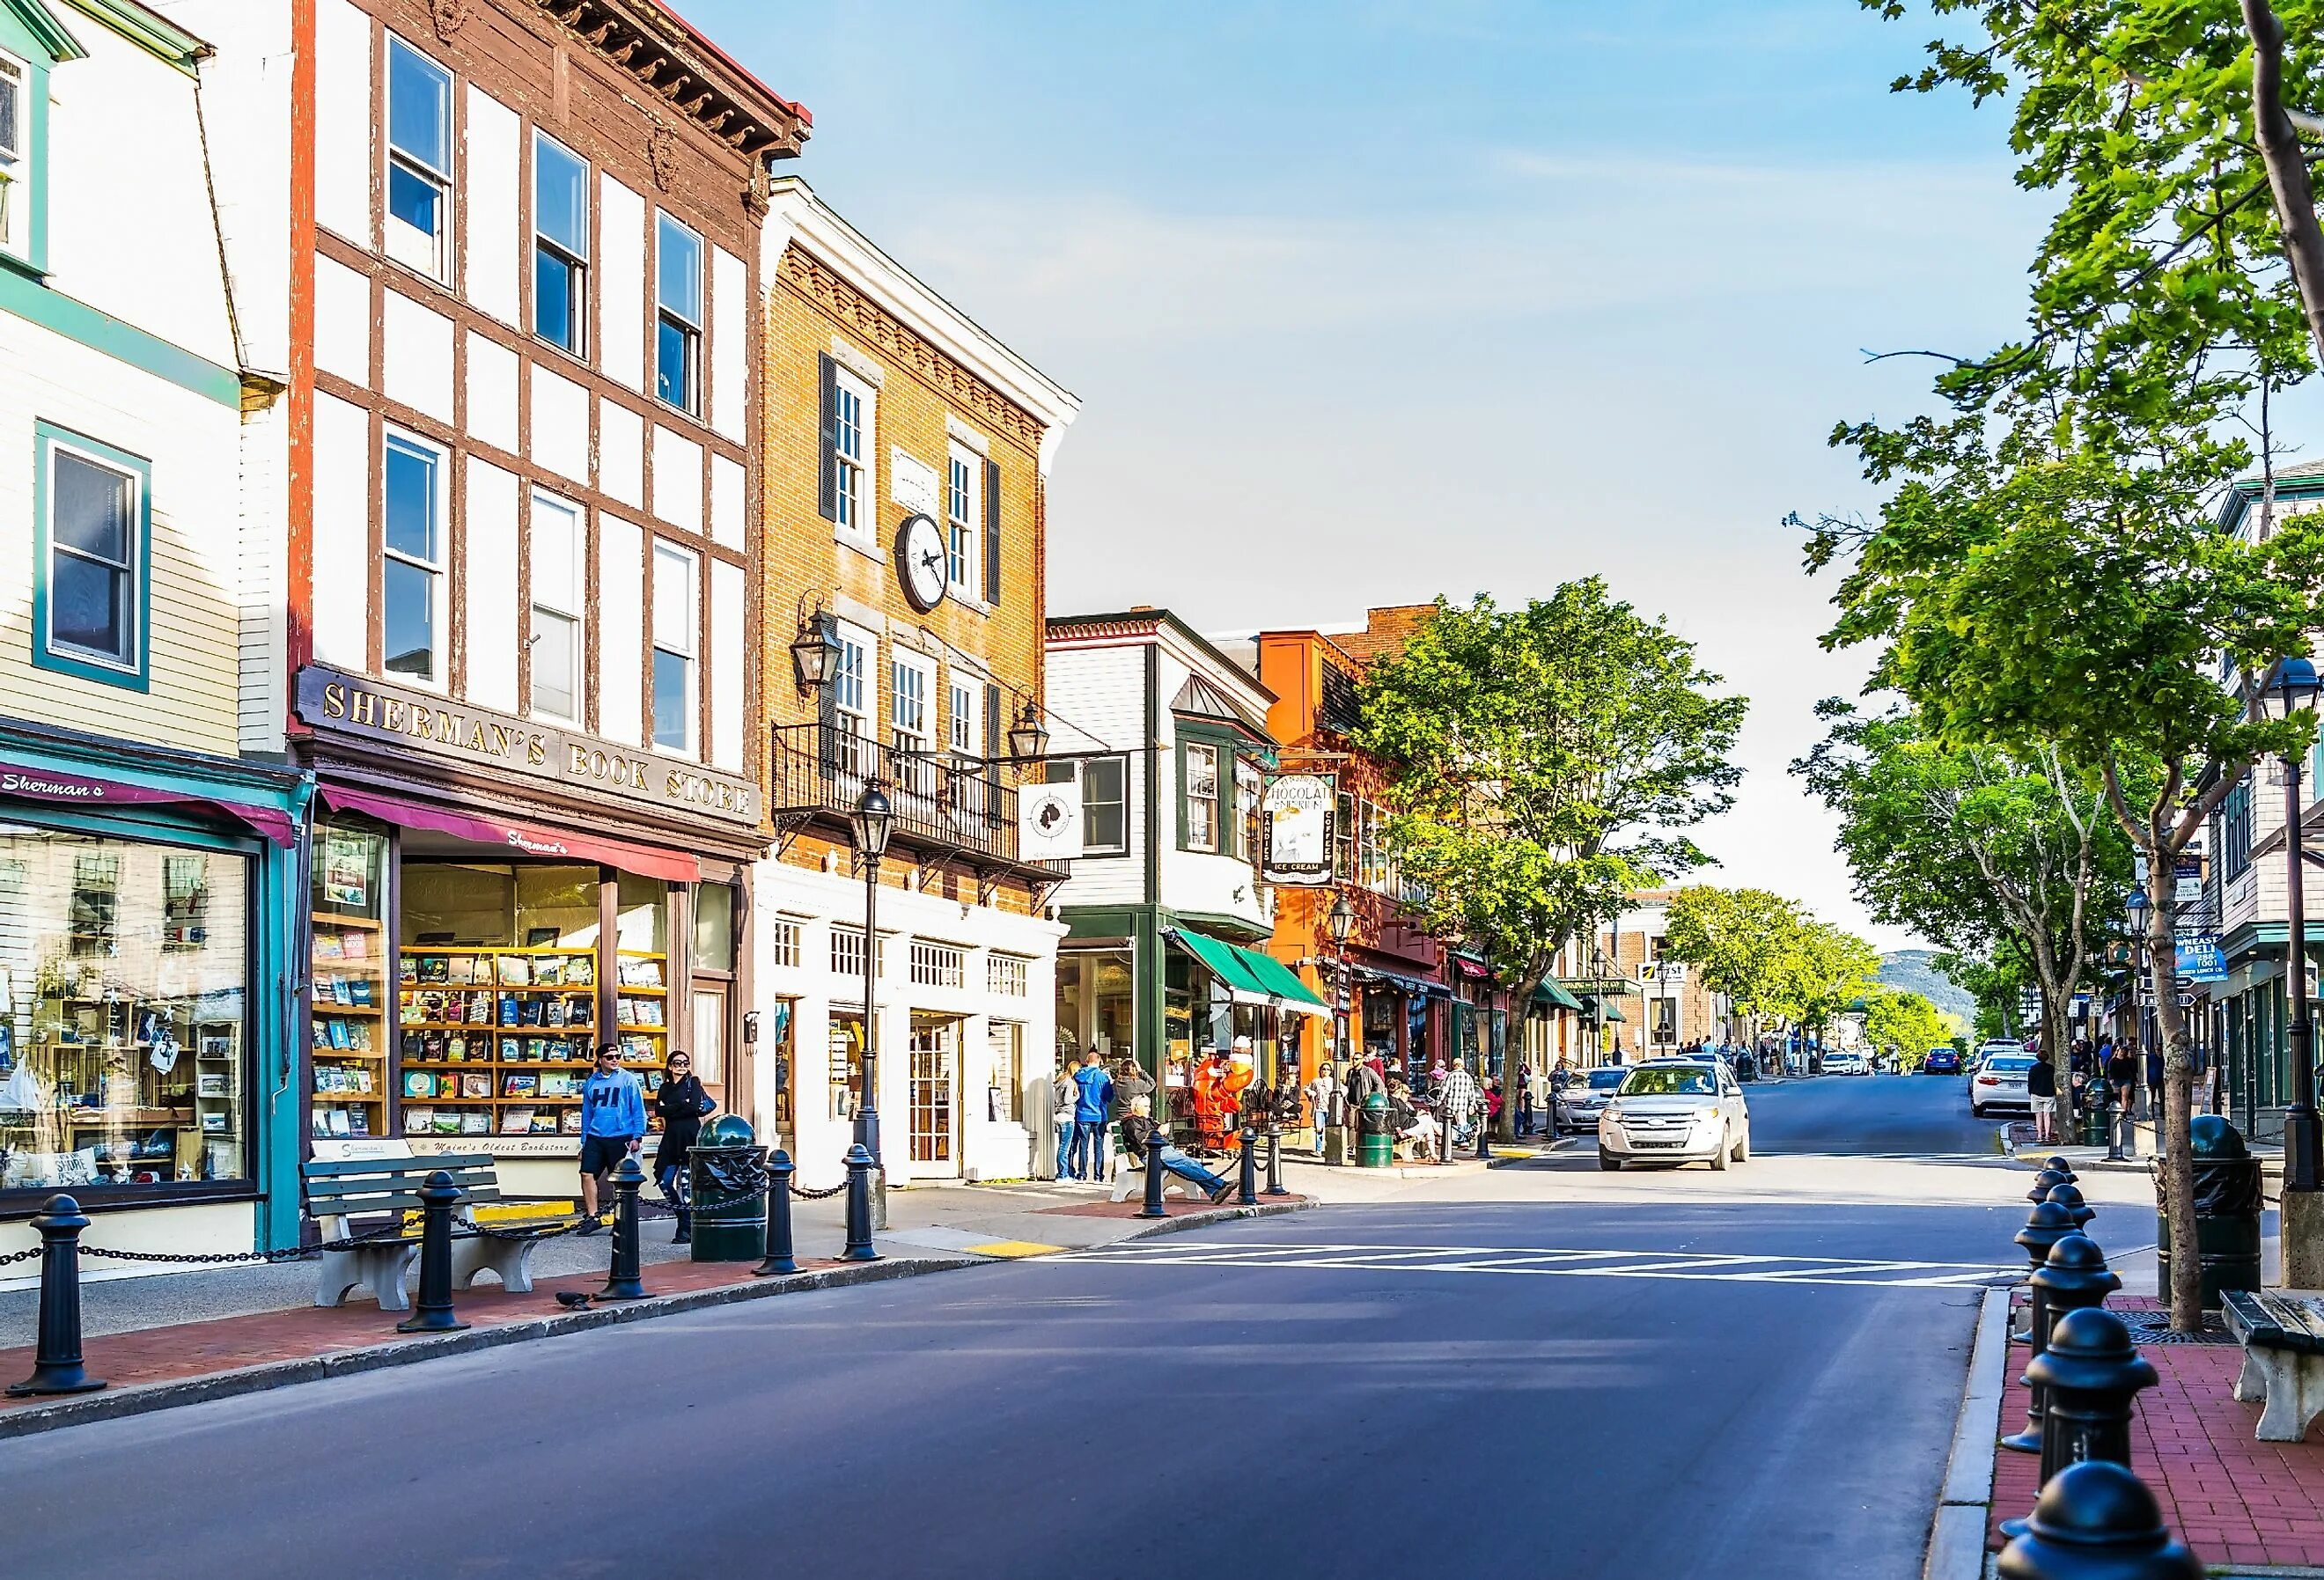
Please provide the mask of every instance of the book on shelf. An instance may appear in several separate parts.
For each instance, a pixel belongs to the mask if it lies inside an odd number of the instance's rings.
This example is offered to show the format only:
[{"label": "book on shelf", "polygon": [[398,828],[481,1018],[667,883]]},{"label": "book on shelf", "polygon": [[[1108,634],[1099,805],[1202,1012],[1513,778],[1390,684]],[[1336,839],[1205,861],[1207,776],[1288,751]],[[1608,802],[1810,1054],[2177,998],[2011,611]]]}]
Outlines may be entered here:
[{"label": "book on shelf", "polygon": [[424,984],[440,984],[448,983],[447,959],[441,956],[426,956],[420,958],[418,964],[418,981]]},{"label": "book on shelf", "polygon": [[411,956],[406,956],[400,960],[398,970],[398,978],[400,983],[409,984],[418,982],[417,960]]},{"label": "book on shelf", "polygon": [[536,1111],[528,1105],[502,1109],[499,1117],[499,1131],[504,1134],[530,1134]]},{"label": "book on shelf", "polygon": [[353,1002],[351,986],[348,977],[335,975],[330,980],[330,1001],[336,1004],[351,1005]]},{"label": "book on shelf", "polygon": [[460,1133],[464,1135],[483,1135],[491,1133],[491,1113],[484,1109],[470,1109],[460,1114]]},{"label": "book on shelf", "polygon": [[357,977],[346,980],[348,992],[348,1003],[355,1007],[374,1007],[373,983],[367,978]]},{"label": "book on shelf", "polygon": [[415,1059],[423,1058],[424,1039],[422,1034],[415,1030],[404,1030],[399,1036],[399,1049],[402,1058]]},{"label": "book on shelf", "polygon": [[358,1137],[368,1137],[372,1134],[367,1110],[360,1107],[349,1111],[350,1136]]},{"label": "book on shelf", "polygon": [[330,1046],[327,1024],[324,1021],[318,1019],[310,1021],[310,1047],[317,1049],[327,1049]]},{"label": "book on shelf", "polygon": [[579,1094],[579,1081],[574,1071],[553,1071],[542,1072],[540,1078],[539,1095],[542,1098],[574,1098]]},{"label": "book on shelf", "polygon": [[595,957],[585,954],[567,957],[563,974],[566,985],[580,987],[593,986],[595,983]]},{"label": "book on shelf", "polygon": [[476,962],[473,956],[462,955],[450,956],[445,962],[446,975],[444,980],[452,984],[466,985],[473,984],[476,979],[475,971]]},{"label": "book on shelf", "polygon": [[407,1098],[431,1098],[436,1095],[436,1076],[429,1071],[405,1070],[402,1076],[402,1094]]},{"label": "book on shelf", "polygon": [[511,1073],[503,1077],[503,1096],[510,1098],[531,1097],[537,1095],[539,1080],[535,1075],[528,1073]]},{"label": "book on shelf", "polygon": [[582,1133],[584,1115],[579,1109],[568,1109],[558,1114],[558,1130],[560,1134],[578,1135]]},{"label": "book on shelf", "polygon": [[491,1075],[486,1072],[469,1072],[462,1076],[462,1095],[470,1098],[490,1098],[493,1095]]},{"label": "book on shelf", "polygon": [[223,1072],[203,1072],[198,1077],[198,1095],[206,1098],[226,1097],[231,1095],[228,1081],[229,1077]]},{"label": "book on shelf", "polygon": [[464,1033],[455,1032],[449,1035],[446,1046],[446,1059],[451,1062],[464,1062],[468,1058],[469,1039]]},{"label": "book on shelf", "polygon": [[556,986],[561,984],[564,973],[564,961],[559,957],[549,956],[535,961],[533,974],[536,985],[544,986]]},{"label": "book on shelf", "polygon": [[341,958],[344,953],[343,935],[334,932],[318,931],[314,936],[313,956],[318,960]]},{"label": "book on shelf", "polygon": [[348,1024],[349,1047],[355,1051],[371,1052],[374,1050],[370,1026],[364,1021],[355,1021]]},{"label": "book on shelf", "polygon": [[623,958],[618,964],[618,984],[625,987],[662,988],[664,984],[662,963],[659,960]]},{"label": "book on shelf", "polygon": [[360,930],[349,930],[340,935],[343,956],[349,959],[366,958],[369,953],[367,935]]},{"label": "book on shelf", "polygon": [[335,1050],[345,1049],[349,1046],[346,1022],[335,1017],[327,1021],[327,1039],[330,1047]]},{"label": "book on shelf", "polygon": [[327,1134],[335,1138],[343,1138],[352,1135],[352,1124],[349,1112],[343,1108],[335,1108],[327,1111]]},{"label": "book on shelf", "polygon": [[503,985],[524,986],[531,984],[531,962],[527,956],[514,954],[504,954],[497,956],[498,980]]},{"label": "book on shelf", "polygon": [[513,1038],[503,1038],[499,1040],[499,1058],[503,1062],[513,1062],[521,1058],[521,1040]]},{"label": "book on shelf", "polygon": [[466,1019],[474,1024],[485,1025],[493,1023],[493,999],[491,993],[484,992],[475,992],[467,995]]},{"label": "book on shelf", "polygon": [[537,1111],[533,1113],[530,1127],[530,1133],[540,1134],[556,1134],[558,1129],[558,1116],[552,1113]]},{"label": "book on shelf", "polygon": [[435,1126],[436,1114],[433,1109],[405,1107],[402,1115],[402,1126],[405,1135],[427,1135],[432,1133]]},{"label": "book on shelf", "polygon": [[227,1132],[230,1127],[230,1115],[219,1113],[205,1113],[201,1117],[201,1127],[204,1132],[215,1133]]},{"label": "book on shelf", "polygon": [[438,1109],[433,1113],[433,1132],[439,1135],[456,1135],[460,1133],[461,1124],[461,1115],[457,1111]]}]

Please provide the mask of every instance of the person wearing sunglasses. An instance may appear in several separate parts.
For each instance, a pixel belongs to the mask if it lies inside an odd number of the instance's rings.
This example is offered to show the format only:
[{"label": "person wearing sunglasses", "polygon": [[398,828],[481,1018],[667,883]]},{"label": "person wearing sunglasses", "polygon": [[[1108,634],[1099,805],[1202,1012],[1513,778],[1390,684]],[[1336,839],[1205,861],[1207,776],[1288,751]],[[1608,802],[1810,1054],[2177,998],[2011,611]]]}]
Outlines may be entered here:
[{"label": "person wearing sunglasses", "polygon": [[686,1050],[673,1050],[668,1059],[665,1077],[654,1095],[653,1107],[663,1126],[657,1153],[657,1178],[665,1197],[676,1210],[678,1225],[673,1243],[691,1243],[692,1212],[685,1193],[691,1149],[698,1143],[703,1119],[718,1106],[693,1071],[691,1057]]}]

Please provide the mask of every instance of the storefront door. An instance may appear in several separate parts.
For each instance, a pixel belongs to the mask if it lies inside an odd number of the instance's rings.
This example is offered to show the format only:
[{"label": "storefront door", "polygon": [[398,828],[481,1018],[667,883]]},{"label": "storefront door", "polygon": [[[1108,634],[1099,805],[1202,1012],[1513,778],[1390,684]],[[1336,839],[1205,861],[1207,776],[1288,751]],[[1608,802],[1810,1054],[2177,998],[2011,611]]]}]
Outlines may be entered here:
[{"label": "storefront door", "polygon": [[914,1018],[909,1046],[909,1158],[914,1164],[955,1164],[957,1154],[955,1138],[960,1021],[956,1021]]}]

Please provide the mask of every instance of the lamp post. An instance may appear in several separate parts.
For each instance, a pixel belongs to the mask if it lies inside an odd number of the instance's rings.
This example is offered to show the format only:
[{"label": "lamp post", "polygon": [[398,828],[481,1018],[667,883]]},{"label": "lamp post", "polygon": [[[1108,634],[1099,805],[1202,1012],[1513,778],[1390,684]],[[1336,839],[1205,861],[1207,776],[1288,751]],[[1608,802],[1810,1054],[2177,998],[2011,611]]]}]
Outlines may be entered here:
[{"label": "lamp post", "polygon": [[878,967],[877,900],[880,867],[892,830],[894,810],[877,779],[867,784],[849,817],[851,835],[863,864],[865,880],[865,925],[863,941],[863,1051],[859,1100],[853,1123],[853,1140],[864,1148],[873,1161],[873,1226],[883,1231],[887,1226],[886,1186],[881,1160],[877,1105],[878,1012],[876,986]]},{"label": "lamp post", "polygon": [[1593,939],[1591,960],[1592,1042],[1593,1067],[1604,1063],[1604,984],[1605,960],[1602,951]]},{"label": "lamp post", "polygon": [[[2143,1007],[2148,954],[2148,926],[2153,904],[2143,890],[2133,893],[2126,905],[2133,933],[2130,1007],[2130,1021],[2135,1042],[2143,1054],[2145,1029]],[[2115,1086],[2101,1066],[2098,1073],[2104,1096],[2109,1162],[2126,1160],[2121,1141],[2122,1126],[2126,1123],[2129,1105],[2124,1104],[2124,1112],[2116,1113]]]},{"label": "lamp post", "polygon": [[[2280,1219],[2281,1278],[2286,1288],[2312,1288],[2324,1279],[2324,1125],[2319,1125],[2313,1023],[2307,988],[2307,949],[2305,938],[2302,762],[2298,753],[2283,753],[2288,911],[2286,982],[2291,1014],[2288,1039],[2292,1055],[2293,1090],[2284,1123],[2285,1177]],[[2266,702],[2285,719],[2317,707],[2319,686],[2316,666],[2305,656],[2287,656],[2277,662],[2265,681]]]},{"label": "lamp post", "polygon": [[[1333,1010],[1333,1045],[1330,1056],[1335,1066],[1346,1054],[1350,985],[1347,945],[1354,926],[1354,912],[1344,892],[1337,893],[1327,917],[1327,927],[1335,948],[1336,961]],[[1323,1137],[1324,1115],[1316,1115],[1318,1155],[1321,1160],[1324,1148]]]}]

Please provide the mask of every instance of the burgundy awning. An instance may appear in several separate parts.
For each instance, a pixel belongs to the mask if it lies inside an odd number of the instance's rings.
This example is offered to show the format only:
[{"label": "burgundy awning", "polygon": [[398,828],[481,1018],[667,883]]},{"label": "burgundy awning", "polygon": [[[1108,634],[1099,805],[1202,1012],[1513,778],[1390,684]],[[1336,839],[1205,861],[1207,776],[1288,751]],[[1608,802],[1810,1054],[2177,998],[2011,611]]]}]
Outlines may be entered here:
[{"label": "burgundy awning", "polygon": [[610,865],[633,873],[682,882],[699,882],[700,865],[692,855],[577,833],[481,817],[367,791],[327,785],[319,790],[325,801],[336,809],[360,812],[402,827],[425,829],[531,856],[561,857]]},{"label": "burgundy awning", "polygon": [[188,791],[83,777],[0,759],[0,796],[50,806],[95,807],[133,805],[183,805],[201,808],[240,821],[272,843],[290,847],[298,842],[297,827],[289,816],[281,810]]}]

